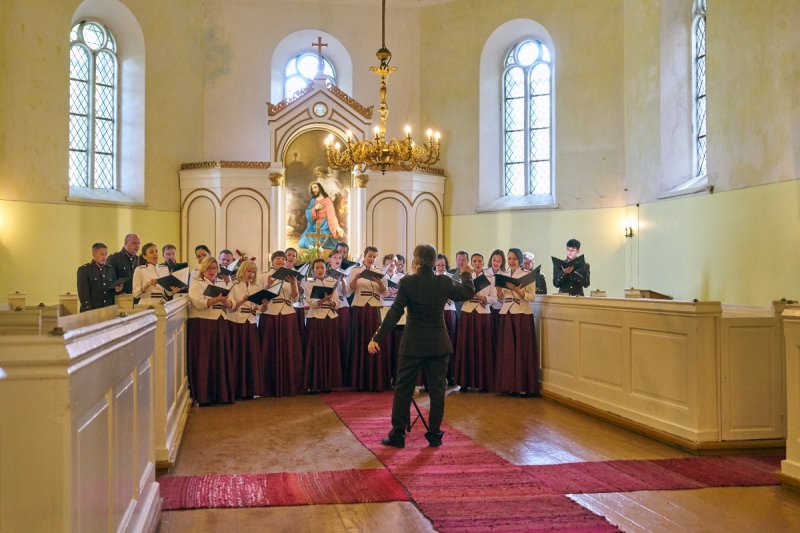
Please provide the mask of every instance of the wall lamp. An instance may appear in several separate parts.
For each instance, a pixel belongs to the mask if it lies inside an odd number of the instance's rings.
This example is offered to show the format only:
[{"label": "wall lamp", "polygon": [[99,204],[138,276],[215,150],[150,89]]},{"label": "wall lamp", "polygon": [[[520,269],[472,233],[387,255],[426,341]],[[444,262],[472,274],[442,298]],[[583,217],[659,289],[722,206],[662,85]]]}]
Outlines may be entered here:
[{"label": "wall lamp", "polygon": [[634,233],[633,228],[632,226],[626,226],[624,229],[624,235],[626,238],[630,238],[634,237]]}]

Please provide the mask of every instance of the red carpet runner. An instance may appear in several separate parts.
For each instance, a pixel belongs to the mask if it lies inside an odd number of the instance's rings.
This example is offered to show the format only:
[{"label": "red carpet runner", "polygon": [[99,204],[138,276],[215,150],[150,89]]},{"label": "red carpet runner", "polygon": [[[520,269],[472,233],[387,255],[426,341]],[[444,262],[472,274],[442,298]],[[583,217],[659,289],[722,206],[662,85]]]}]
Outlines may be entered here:
[{"label": "red carpet runner", "polygon": [[340,504],[409,501],[408,495],[391,473],[383,469],[328,471],[324,472],[263,474],[160,477],[158,481],[163,499],[163,510],[210,508],[284,506],[320,504]]},{"label": "red carpet runner", "polygon": [[446,444],[440,448],[429,448],[422,428],[416,428],[407,436],[405,449],[399,450],[381,445],[379,440],[388,433],[393,394],[333,393],[321,396],[365,447],[374,453],[405,487],[424,514],[432,521],[434,528],[441,532],[456,531],[470,533],[499,531],[508,532],[526,532],[549,531],[591,533],[619,531],[616,527],[535,478],[526,468],[514,465],[479,445],[452,427],[443,424]]}]

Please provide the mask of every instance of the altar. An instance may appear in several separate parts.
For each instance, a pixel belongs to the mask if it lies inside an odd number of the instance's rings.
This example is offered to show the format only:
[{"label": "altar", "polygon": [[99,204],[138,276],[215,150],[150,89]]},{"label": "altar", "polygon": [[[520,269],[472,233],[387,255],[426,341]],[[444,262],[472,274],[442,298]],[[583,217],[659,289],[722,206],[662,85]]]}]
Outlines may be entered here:
[{"label": "altar", "polygon": [[325,222],[323,248],[332,250],[338,242],[348,243],[353,260],[369,245],[377,247],[381,255],[388,253],[410,254],[417,243],[431,243],[439,249],[443,247],[443,202],[445,179],[443,169],[390,167],[385,173],[357,167],[348,173],[334,170],[327,166],[324,140],[330,136],[343,144],[350,133],[355,139],[369,139],[373,125],[373,108],[363,106],[330,82],[317,79],[304,90],[277,104],[267,104],[271,161],[209,161],[183,164],[179,173],[181,196],[181,261],[191,260],[196,246],[203,244],[215,253],[227,248],[238,255],[253,257],[261,269],[267,269],[269,253],[292,246],[302,253],[311,245],[305,235],[317,231],[310,215],[322,216]]}]

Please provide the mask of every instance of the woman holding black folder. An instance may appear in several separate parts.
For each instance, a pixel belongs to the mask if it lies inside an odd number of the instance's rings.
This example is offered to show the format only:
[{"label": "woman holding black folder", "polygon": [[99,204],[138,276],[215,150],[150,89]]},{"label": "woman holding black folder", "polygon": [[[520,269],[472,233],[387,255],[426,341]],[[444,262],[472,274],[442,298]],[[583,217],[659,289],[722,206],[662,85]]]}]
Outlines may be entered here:
[{"label": "woman holding black folder", "polygon": [[[496,249],[491,254],[489,263],[489,267],[485,269],[485,273],[490,282],[494,285],[494,276],[497,274],[506,274],[506,257],[504,252],[500,249]],[[498,300],[491,305],[491,319],[492,341],[494,347],[497,343],[497,335],[499,320],[499,313],[502,306],[502,300]]]},{"label": "woman holding black folder", "polygon": [[304,371],[304,381],[306,389],[313,392],[328,391],[342,387],[341,364],[337,308],[339,301],[336,279],[327,275],[327,269],[324,258],[316,258],[311,265],[314,279],[308,282],[305,287],[309,309],[307,320],[307,342],[305,350]]},{"label": "woman holding black folder", "polygon": [[303,373],[303,354],[297,315],[293,306],[298,298],[298,285],[297,278],[287,272],[286,264],[287,260],[286,253],[279,250],[271,255],[272,269],[260,276],[260,285],[266,288],[275,287],[276,297],[263,303],[265,307],[258,326],[263,356],[266,394],[279,397],[286,396],[295,396],[302,389]]},{"label": "woman holding black folder", "polygon": [[336,289],[338,301],[336,311],[338,315],[337,322],[339,333],[339,338],[340,354],[342,373],[342,383],[349,383],[349,378],[351,355],[351,325],[350,306],[348,299],[350,292],[347,282],[347,274],[340,268],[345,255],[338,249],[331,251],[329,255],[329,268],[336,273],[338,279]]},{"label": "woman holding black folder", "polygon": [[[535,282],[521,288],[511,282],[506,282],[505,286],[501,286],[500,278],[496,277],[495,282],[498,300],[502,302],[497,334],[496,363],[496,390],[506,393],[517,394],[524,396],[538,394],[539,388],[537,371],[536,342],[532,310],[530,305],[535,299]],[[523,256],[520,248],[510,248],[507,255],[509,270],[506,276],[516,279],[529,274],[521,268]]]},{"label": "woman holding black folder", "polygon": [[191,304],[187,326],[187,358],[190,390],[195,402],[204,405],[235,402],[235,391],[232,360],[227,325],[224,317],[231,305],[225,293],[209,297],[211,286],[217,287],[217,279],[218,267],[216,259],[208,257],[200,264],[197,277],[189,287],[189,297]]},{"label": "woman holding black folder", "polygon": [[[460,392],[467,392],[470,387],[484,392],[494,391],[495,367],[494,346],[492,342],[491,317],[491,306],[497,301],[495,288],[484,274],[483,254],[475,253],[471,257],[471,265],[476,293],[471,299],[463,303],[458,329],[458,335],[454,354],[455,364],[455,378],[460,387]],[[481,276],[487,285],[481,288],[476,280]]]},{"label": "woman holding black folder", "polygon": [[170,275],[168,266],[158,264],[158,247],[152,243],[147,243],[142,248],[140,259],[140,266],[135,269],[133,275],[133,297],[138,299],[138,305],[144,306],[151,305],[155,305],[165,297],[171,297],[173,293],[181,290],[177,287],[171,287],[171,290],[167,290],[158,283],[159,278]]},{"label": "woman holding black folder", "polygon": [[353,330],[352,344],[353,342],[351,369],[351,386],[360,391],[381,391],[391,388],[390,345],[384,340],[380,353],[372,357],[367,350],[367,346],[381,323],[380,312],[382,305],[381,296],[389,293],[381,269],[375,266],[379,250],[372,246],[367,246],[363,255],[363,265],[353,267],[348,278],[348,286],[355,295],[351,306]]},{"label": "woman holding black folder", "polygon": [[235,395],[237,399],[248,399],[264,395],[264,362],[257,327],[257,314],[260,306],[250,301],[250,296],[260,291],[261,287],[254,282],[258,269],[256,263],[249,261],[245,261],[239,265],[236,277],[232,283],[231,290],[228,295],[228,301],[231,305],[231,311],[226,313],[234,371]]}]

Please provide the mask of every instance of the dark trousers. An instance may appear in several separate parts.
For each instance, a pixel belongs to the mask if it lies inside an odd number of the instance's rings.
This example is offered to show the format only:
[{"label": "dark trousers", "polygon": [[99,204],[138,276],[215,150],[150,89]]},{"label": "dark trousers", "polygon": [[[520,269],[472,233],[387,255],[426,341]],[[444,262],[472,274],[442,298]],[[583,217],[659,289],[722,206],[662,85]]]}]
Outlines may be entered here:
[{"label": "dark trousers", "polygon": [[422,357],[412,357],[400,354],[398,362],[397,378],[394,388],[394,397],[392,415],[392,429],[389,434],[390,438],[404,438],[406,428],[410,423],[410,407],[419,371],[423,370],[428,388],[430,401],[429,418],[429,433],[439,435],[444,412],[445,393],[447,384],[446,377],[450,355]]}]

